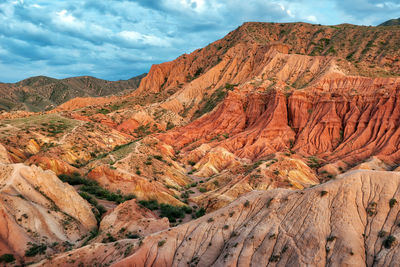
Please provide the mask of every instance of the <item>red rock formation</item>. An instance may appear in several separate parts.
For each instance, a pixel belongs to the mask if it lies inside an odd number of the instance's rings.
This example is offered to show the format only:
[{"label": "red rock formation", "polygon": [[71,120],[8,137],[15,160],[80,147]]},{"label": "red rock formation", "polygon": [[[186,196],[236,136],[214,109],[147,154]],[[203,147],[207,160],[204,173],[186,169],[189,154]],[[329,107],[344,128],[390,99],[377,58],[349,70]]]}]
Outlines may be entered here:
[{"label": "red rock formation", "polygon": [[146,179],[137,175],[132,174],[122,170],[112,170],[105,166],[99,166],[92,170],[88,175],[89,178],[97,181],[101,185],[107,188],[112,191],[116,191],[118,190],[125,194],[134,194],[140,199],[150,200],[154,199],[161,203],[168,203],[174,205],[184,205],[180,201],[173,197],[173,192],[166,188],[161,184],[157,182],[153,182]]}]

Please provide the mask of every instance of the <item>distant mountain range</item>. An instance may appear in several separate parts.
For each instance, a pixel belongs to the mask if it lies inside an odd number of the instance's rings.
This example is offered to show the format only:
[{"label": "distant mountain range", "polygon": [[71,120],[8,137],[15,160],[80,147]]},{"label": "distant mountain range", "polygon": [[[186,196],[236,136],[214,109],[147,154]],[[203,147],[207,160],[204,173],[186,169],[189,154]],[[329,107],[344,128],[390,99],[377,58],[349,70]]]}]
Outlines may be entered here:
[{"label": "distant mountain range", "polygon": [[63,79],[57,79],[44,76],[38,76],[29,78],[16,83],[0,83],[0,110],[4,110],[8,111],[13,110],[41,111],[51,109],[75,97],[93,97],[119,94],[136,89],[139,86],[141,79],[147,75],[143,74],[127,80],[113,81],[104,80],[88,76],[74,77]]},{"label": "distant mountain range", "polygon": [[400,18],[396,19],[392,19],[385,22],[377,26],[395,26],[400,25]]}]

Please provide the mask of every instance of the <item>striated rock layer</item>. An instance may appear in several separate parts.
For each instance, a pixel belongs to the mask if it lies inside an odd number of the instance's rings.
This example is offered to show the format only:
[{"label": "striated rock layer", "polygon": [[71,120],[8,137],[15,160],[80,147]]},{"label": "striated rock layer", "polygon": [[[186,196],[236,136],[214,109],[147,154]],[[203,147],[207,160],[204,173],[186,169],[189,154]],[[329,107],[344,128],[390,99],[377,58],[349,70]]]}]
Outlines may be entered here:
[{"label": "striated rock layer", "polygon": [[40,168],[35,166],[29,167],[22,164],[0,164],[0,254],[13,254],[20,261],[36,259],[42,255],[27,255],[26,252],[33,246],[44,246],[43,254],[50,254],[67,249],[81,243],[81,237],[93,228],[97,227],[97,223],[90,206],[85,200],[80,197],[73,187],[60,181],[52,171],[44,171]]},{"label": "striated rock layer", "polygon": [[400,207],[396,200],[400,199],[400,174],[375,171],[352,171],[331,182],[302,191],[295,191],[279,189],[266,192],[254,191],[237,200],[228,206],[194,221],[160,233],[146,237],[140,247],[131,256],[111,266],[185,266],[189,265],[204,266],[263,266],[267,264],[282,266],[396,266],[400,259],[399,246],[400,230],[397,216]]}]

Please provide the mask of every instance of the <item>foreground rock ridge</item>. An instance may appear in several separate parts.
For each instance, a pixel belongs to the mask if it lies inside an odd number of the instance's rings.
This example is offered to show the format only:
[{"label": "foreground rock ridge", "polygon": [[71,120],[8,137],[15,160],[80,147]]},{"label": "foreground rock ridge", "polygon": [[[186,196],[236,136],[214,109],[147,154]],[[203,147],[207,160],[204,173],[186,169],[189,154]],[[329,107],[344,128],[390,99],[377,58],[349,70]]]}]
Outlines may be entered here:
[{"label": "foreground rock ridge", "polygon": [[[0,113],[0,265],[67,266],[242,266],[398,266],[398,231],[400,150],[400,26],[365,27],[348,24],[325,26],[302,23],[245,23],[222,39],[172,61],[153,66],[146,76],[126,81],[109,82],[87,77],[59,80],[42,77],[31,78],[14,85],[10,100],[0,100],[0,108],[13,111]],[[7,101],[19,101],[20,89],[29,92],[34,88],[51,94],[62,85],[61,96],[31,108],[31,99],[7,109]],[[0,84],[1,91],[11,85]]]},{"label": "foreground rock ridge", "polygon": [[[400,173],[365,170],[356,170],[345,174],[330,182],[305,190],[276,189],[267,191],[252,191],[225,207],[189,223],[148,236],[139,242],[135,242],[130,256],[111,266],[185,266],[189,265],[204,266],[262,266],[267,265],[292,266],[396,266],[399,260],[399,246],[397,241],[399,237],[399,203],[392,204],[391,199],[400,199]],[[89,261],[81,255],[82,251],[77,251],[67,258],[65,254],[40,264],[46,266],[64,265],[66,259]],[[91,259],[97,264],[107,262]],[[103,247],[97,249],[103,251]],[[89,252],[86,256],[91,257]]]}]

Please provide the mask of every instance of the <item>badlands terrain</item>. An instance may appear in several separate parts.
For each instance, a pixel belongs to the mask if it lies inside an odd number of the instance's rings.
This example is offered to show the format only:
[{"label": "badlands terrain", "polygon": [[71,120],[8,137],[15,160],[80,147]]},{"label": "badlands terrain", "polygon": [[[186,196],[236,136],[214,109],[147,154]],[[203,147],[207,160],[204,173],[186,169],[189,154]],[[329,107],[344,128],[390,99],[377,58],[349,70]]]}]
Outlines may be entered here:
[{"label": "badlands terrain", "polygon": [[400,258],[400,104],[400,26],[357,26],[348,24],[325,26],[302,23],[254,23],[244,24],[221,39],[189,54],[185,54],[172,61],[152,66],[148,74],[127,81],[111,82],[85,77],[57,80],[45,77],[34,77],[15,84],[0,84],[0,92],[8,92],[0,101],[0,220],[0,266],[333,266],[399,266]]}]

